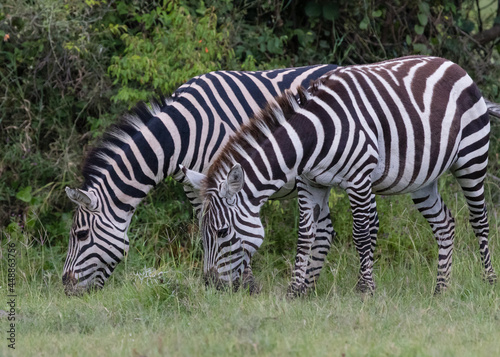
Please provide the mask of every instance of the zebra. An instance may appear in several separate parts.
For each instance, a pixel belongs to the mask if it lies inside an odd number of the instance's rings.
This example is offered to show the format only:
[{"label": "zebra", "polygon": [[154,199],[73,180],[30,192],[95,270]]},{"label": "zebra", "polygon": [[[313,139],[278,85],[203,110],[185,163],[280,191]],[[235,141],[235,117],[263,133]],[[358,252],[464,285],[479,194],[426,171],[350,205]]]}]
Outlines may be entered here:
[{"label": "zebra", "polygon": [[450,211],[445,205],[438,191],[437,180],[449,168],[464,192],[470,214],[470,222],[478,240],[486,279],[492,283],[496,280],[488,247],[488,224],[484,193],[484,181],[487,167],[490,124],[486,105],[477,86],[462,68],[450,61],[438,57],[411,56],[371,64],[340,67],[315,81],[308,90],[298,89],[300,101],[289,91],[269,105],[233,136],[205,175],[188,171],[187,177],[202,193],[203,201],[201,227],[205,258],[204,277],[220,286],[235,283],[264,239],[264,231],[259,214],[261,206],[287,182],[295,178],[299,197],[299,235],[294,272],[286,294],[291,297],[306,293],[312,284],[307,278],[310,274],[311,246],[320,232],[322,212],[327,211],[329,191],[334,185],[344,189],[349,199],[353,218],[353,239],[361,261],[357,289],[366,293],[373,293],[375,286],[372,270],[379,222],[374,194],[392,195],[410,193],[415,205],[430,225],[438,245],[439,253],[436,294],[448,287],[452,257],[455,223]]},{"label": "zebra", "polygon": [[[195,77],[177,89],[171,98],[153,101],[151,109],[141,102],[116,125],[105,133],[99,145],[88,153],[83,169],[84,183],[80,189],[66,187],[67,196],[77,204],[70,235],[67,257],[63,269],[62,282],[68,295],[79,294],[93,287],[101,288],[128,251],[129,241],[127,233],[135,208],[153,187],[169,175],[184,184],[184,190],[198,216],[200,208],[199,192],[192,188],[185,179],[183,170],[190,169],[203,172],[232,134],[264,105],[286,89],[308,84],[329,71],[335,69],[337,65],[317,65],[303,67],[250,72],[218,71]],[[324,216],[323,235],[319,240],[318,247],[329,245],[334,234],[329,214]],[[293,195],[295,185],[292,180],[275,198],[285,198]],[[251,283],[251,267],[246,272]],[[319,252],[318,261],[323,258]]]}]

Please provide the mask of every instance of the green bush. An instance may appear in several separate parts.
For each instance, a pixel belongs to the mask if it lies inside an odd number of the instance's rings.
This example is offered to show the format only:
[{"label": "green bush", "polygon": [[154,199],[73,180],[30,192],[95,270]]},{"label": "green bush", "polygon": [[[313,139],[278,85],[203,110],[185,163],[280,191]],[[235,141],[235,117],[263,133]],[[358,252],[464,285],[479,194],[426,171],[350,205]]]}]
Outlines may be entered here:
[{"label": "green bush", "polygon": [[197,75],[230,67],[235,53],[229,45],[230,26],[217,26],[217,18],[215,8],[207,8],[201,3],[196,9],[197,16],[193,16],[186,7],[175,1],[160,4],[146,13],[139,11],[140,9],[120,3],[117,10],[124,15],[132,16],[136,22],[142,25],[139,32],[135,29],[131,29],[120,36],[126,47],[123,52],[113,56],[109,72],[114,79],[114,84],[120,84],[118,92],[112,99],[132,104],[140,100],[149,100],[153,92],[171,93],[184,82]]},{"label": "green bush", "polygon": [[[111,53],[114,49],[112,33],[101,25],[110,10],[105,2],[48,0],[33,2],[9,1],[3,3],[0,9],[0,34],[3,38],[0,44],[0,89],[2,96],[0,103],[0,153],[0,206],[0,225],[9,224],[12,214],[27,223],[32,215],[39,217],[39,224],[33,225],[40,230],[42,226],[51,227],[70,207],[62,194],[64,185],[74,181],[77,175],[82,155],[82,147],[88,140],[86,120],[90,117],[113,115],[116,111],[115,107],[110,106],[111,82],[106,73]],[[28,187],[32,187],[33,199],[21,198]],[[62,231],[52,232],[48,236],[59,235]]]}]

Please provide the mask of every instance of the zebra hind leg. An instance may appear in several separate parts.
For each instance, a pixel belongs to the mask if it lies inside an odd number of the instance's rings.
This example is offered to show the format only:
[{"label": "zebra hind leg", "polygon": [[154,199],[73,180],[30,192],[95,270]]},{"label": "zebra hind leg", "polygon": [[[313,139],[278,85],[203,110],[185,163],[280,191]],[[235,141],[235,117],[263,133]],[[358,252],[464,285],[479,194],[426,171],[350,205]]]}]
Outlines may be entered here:
[{"label": "zebra hind leg", "polygon": [[[371,193],[370,208],[370,228],[371,245],[370,258],[374,263],[374,252],[376,247],[378,231],[379,231],[379,219],[376,204],[375,194]],[[376,287],[374,281],[373,283],[374,288]]]},{"label": "zebra hind leg", "polygon": [[437,242],[439,251],[438,254],[438,263],[437,282],[434,294],[438,294],[447,289],[450,277],[455,233],[455,222],[450,211],[444,203],[437,189],[437,180],[431,184],[411,194],[412,199],[417,208],[430,225]]},{"label": "zebra hind leg", "polygon": [[462,189],[465,196],[469,211],[469,220],[476,236],[478,240],[482,262],[484,268],[483,279],[491,284],[496,283],[497,277],[492,266],[490,253],[488,245],[489,227],[488,223],[487,210],[484,195],[484,177],[473,181],[468,174],[465,178],[458,176],[459,172],[455,171],[454,173]]},{"label": "zebra hind leg", "polygon": [[288,288],[287,297],[296,297],[306,293],[308,286],[306,281],[307,269],[310,264],[312,247],[316,237],[318,221],[322,211],[328,210],[328,199],[330,188],[320,187],[315,187],[308,184],[306,179],[297,176],[297,184],[299,208],[300,213],[299,222],[299,233],[294,270],[292,274],[292,280]]}]

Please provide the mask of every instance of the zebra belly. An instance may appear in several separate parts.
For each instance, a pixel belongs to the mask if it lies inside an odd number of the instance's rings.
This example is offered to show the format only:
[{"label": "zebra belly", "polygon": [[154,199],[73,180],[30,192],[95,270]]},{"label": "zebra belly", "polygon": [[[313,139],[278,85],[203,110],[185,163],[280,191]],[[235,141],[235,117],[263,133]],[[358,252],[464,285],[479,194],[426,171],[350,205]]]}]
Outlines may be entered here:
[{"label": "zebra belly", "polygon": [[271,194],[270,199],[274,200],[277,199],[277,200],[290,199],[297,197],[296,183],[295,179],[291,179],[293,180],[288,181],[285,185],[272,195]]},{"label": "zebra belly", "polygon": [[387,172],[384,164],[382,161],[375,169],[372,173],[372,192],[376,194],[390,195],[394,195],[414,192],[434,182],[450,168],[452,164],[452,161],[442,169],[432,171],[432,174],[418,174],[415,178],[415,169],[419,169],[422,172],[427,172],[427,165],[420,165],[416,168],[410,165],[404,168],[402,174],[399,169],[394,167],[389,167]]},{"label": "zebra belly", "polygon": [[[460,125],[445,125],[445,129],[441,130],[439,138],[435,138],[431,136],[433,129],[429,122],[423,122],[427,134],[425,138],[416,137],[407,141],[400,137],[396,140],[392,139],[390,147],[380,140],[377,147],[383,149],[378,152],[378,162],[371,174],[372,189],[374,193],[387,195],[409,193],[414,192],[434,182],[449,169],[457,159],[461,137],[459,130]],[[453,118],[447,121],[452,122]]]},{"label": "zebra belly", "polygon": [[[372,184],[372,192],[376,194],[390,195],[394,195],[414,192],[434,182],[452,166],[456,160],[457,148],[455,144],[455,149],[450,153],[440,160],[430,160],[424,163],[416,163],[413,161],[406,162],[402,164],[387,165],[382,154],[373,170],[364,172],[365,175],[370,175]],[[313,184],[328,187],[338,186],[343,189],[354,186],[354,183],[363,178],[359,177],[349,177],[341,175],[337,172],[330,171],[323,166],[314,169],[302,176]],[[358,163],[351,172],[365,165]]]}]

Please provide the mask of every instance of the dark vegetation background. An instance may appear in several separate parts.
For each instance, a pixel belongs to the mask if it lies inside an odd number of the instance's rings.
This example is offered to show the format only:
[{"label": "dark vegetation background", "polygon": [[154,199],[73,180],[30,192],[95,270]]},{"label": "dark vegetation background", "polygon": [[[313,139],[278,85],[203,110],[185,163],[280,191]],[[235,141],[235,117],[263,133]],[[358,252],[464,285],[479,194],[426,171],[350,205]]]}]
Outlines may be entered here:
[{"label": "dark vegetation background", "polygon": [[[191,77],[214,70],[253,70],[326,63],[345,65],[367,63],[410,54],[427,54],[445,57],[458,63],[477,81],[486,97],[500,103],[500,0],[393,1],[357,0],[322,1],[263,0],[251,1],[209,0],[202,2],[192,0],[158,1],[128,0],[4,0],[0,5],[0,232],[2,237],[22,240],[23,244],[41,250],[46,245],[60,252],[60,262],[64,260],[74,207],[64,193],[64,186],[78,187],[81,183],[80,169],[86,152],[105,129],[138,101],[148,99],[156,92],[170,93]],[[199,252],[193,255],[193,233],[198,228],[180,185],[168,178],[140,206],[132,223],[130,235],[135,248],[157,264],[166,257],[199,257]],[[268,203],[263,214],[273,238],[264,249],[281,254],[293,248],[295,239],[289,228],[296,226],[296,204],[292,201],[287,203]],[[343,213],[335,218],[337,230],[349,232],[348,202],[338,190],[331,198],[333,211]],[[490,173],[491,184],[495,184],[500,172],[499,146],[500,130],[493,122]],[[491,189],[488,202],[498,206],[500,189]],[[430,251],[435,251],[433,239],[427,239]],[[381,210],[392,209],[392,205],[381,203]],[[451,186],[449,196],[459,191],[456,186]],[[351,237],[341,236],[347,243]]]}]

